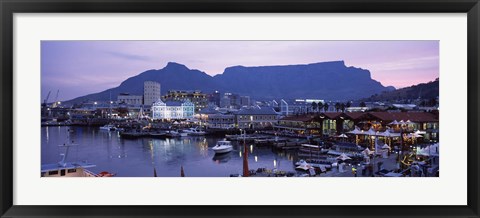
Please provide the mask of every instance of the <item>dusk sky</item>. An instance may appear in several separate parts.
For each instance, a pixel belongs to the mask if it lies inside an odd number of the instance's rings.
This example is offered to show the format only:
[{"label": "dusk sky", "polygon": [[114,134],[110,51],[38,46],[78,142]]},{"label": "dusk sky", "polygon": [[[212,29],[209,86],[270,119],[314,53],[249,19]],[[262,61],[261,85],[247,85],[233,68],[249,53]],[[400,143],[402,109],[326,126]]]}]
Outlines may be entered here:
[{"label": "dusk sky", "polygon": [[303,64],[331,61],[344,60],[346,65],[366,69],[371,72],[372,78],[380,82],[385,86],[392,86],[400,88],[434,80],[439,76],[439,41],[433,41],[43,41],[41,45],[41,70],[42,100],[51,90],[50,102],[54,99],[56,92],[60,90],[58,100],[62,101],[112,88],[117,86],[126,79],[151,69],[160,69],[166,66],[167,62],[175,62],[183,64],[192,69],[197,69],[211,75],[221,74],[227,66],[261,66]]}]

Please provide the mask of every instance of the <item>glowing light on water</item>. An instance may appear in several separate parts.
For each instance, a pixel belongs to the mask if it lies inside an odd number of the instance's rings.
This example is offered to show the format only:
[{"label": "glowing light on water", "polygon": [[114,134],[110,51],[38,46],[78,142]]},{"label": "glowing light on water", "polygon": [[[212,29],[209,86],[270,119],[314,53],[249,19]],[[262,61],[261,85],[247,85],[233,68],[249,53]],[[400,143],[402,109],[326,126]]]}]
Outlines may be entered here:
[{"label": "glowing light on water", "polygon": [[253,153],[253,145],[250,145],[250,153]]},{"label": "glowing light on water", "polygon": [[242,152],[240,150],[239,155],[239,157],[242,157]]},{"label": "glowing light on water", "polygon": [[46,140],[48,144],[49,141],[49,130],[48,125],[45,129],[46,133]]},{"label": "glowing light on water", "polygon": [[257,156],[253,157],[255,158],[255,162],[258,162],[258,157]]},{"label": "glowing light on water", "polygon": [[277,161],[275,160],[273,160],[274,167],[275,169],[277,165]]}]

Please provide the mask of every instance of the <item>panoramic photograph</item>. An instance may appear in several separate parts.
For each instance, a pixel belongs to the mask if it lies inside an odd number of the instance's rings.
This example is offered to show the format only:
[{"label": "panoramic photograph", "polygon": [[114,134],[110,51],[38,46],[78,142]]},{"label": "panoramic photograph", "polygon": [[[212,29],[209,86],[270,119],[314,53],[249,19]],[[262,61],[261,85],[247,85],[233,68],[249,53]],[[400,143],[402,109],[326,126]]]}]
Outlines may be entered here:
[{"label": "panoramic photograph", "polygon": [[92,41],[58,41],[41,41],[41,177],[439,177],[439,40],[385,41]]}]

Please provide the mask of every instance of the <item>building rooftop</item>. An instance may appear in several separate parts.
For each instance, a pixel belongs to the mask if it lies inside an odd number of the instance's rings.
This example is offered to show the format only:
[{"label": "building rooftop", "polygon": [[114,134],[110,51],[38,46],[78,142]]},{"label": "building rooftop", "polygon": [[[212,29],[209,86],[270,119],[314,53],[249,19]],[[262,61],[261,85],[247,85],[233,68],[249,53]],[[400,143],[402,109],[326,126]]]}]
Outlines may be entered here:
[{"label": "building rooftop", "polygon": [[277,112],[271,107],[263,107],[261,108],[248,108],[242,109],[236,112],[235,114],[240,115],[277,115]]},{"label": "building rooftop", "polygon": [[437,115],[433,113],[423,112],[369,112],[369,114],[379,119],[386,121],[391,121],[395,120],[399,121],[402,120],[406,121],[409,120],[413,122],[439,122],[438,115]]},{"label": "building rooftop", "polygon": [[217,109],[210,107],[206,107],[208,108],[205,108],[199,111],[198,113],[201,114],[217,114],[221,113],[220,111],[216,110]]},{"label": "building rooftop", "polygon": [[318,115],[310,115],[288,116],[281,119],[282,120],[286,120],[308,122],[319,117],[325,119],[337,119],[342,117],[345,119],[352,120],[363,119],[367,120],[372,119],[376,119],[390,122],[395,120],[400,121],[402,120],[405,121],[409,120],[413,122],[439,122],[438,114],[429,112],[343,112],[325,112]]}]

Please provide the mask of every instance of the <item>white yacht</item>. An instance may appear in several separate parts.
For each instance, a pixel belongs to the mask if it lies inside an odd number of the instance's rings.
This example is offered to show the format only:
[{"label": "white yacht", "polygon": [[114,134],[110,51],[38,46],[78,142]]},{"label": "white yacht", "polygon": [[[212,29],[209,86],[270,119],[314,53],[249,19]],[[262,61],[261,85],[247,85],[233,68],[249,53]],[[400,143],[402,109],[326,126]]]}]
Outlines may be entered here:
[{"label": "white yacht", "polygon": [[199,136],[204,135],[207,133],[204,131],[202,131],[196,128],[188,128],[190,129],[183,130],[183,132],[189,134],[187,135]]},{"label": "white yacht", "polygon": [[116,128],[115,126],[111,124],[109,124],[99,127],[100,130],[111,131],[115,131],[117,130],[117,126]]},{"label": "white yacht", "polygon": [[233,147],[230,141],[218,141],[214,147],[212,149],[216,154],[227,153],[232,151],[233,149]]}]

